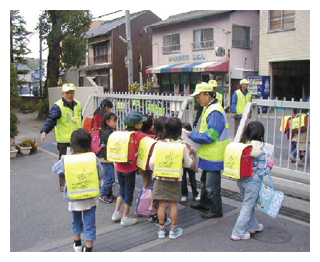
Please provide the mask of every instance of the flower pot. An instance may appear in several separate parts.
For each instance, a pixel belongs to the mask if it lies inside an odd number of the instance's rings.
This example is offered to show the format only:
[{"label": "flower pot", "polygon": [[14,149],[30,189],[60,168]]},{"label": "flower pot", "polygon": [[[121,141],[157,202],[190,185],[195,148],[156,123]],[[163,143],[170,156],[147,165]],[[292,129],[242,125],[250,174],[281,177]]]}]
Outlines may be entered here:
[{"label": "flower pot", "polygon": [[18,151],[18,150],[13,148],[11,149],[10,150],[10,159],[15,158],[16,158]]},{"label": "flower pot", "polygon": [[18,146],[19,152],[23,155],[29,155],[32,147],[22,147],[18,145],[17,148]]}]

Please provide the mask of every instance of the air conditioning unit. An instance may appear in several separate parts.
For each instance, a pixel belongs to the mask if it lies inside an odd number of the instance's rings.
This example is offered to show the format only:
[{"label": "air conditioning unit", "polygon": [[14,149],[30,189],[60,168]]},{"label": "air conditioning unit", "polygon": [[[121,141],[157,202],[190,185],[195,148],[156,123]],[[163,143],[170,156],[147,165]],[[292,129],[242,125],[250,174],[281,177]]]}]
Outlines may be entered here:
[{"label": "air conditioning unit", "polygon": [[216,47],[215,50],[216,56],[220,57],[225,56],[225,48],[221,47]]}]

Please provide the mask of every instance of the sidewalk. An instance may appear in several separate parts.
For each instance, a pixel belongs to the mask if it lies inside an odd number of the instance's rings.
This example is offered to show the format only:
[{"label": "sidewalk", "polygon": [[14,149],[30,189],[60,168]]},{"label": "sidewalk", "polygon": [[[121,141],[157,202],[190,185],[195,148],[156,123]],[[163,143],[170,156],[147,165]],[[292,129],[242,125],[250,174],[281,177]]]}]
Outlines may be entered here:
[{"label": "sidewalk", "polygon": [[[190,208],[185,204],[179,204],[179,225],[184,228],[183,236],[173,241],[167,238],[162,240],[157,238],[157,227],[152,223],[148,222],[146,217],[139,217],[139,223],[135,226],[124,228],[118,223],[113,223],[110,219],[115,207],[115,203],[109,204],[99,203],[96,214],[97,234],[97,240],[94,246],[94,251],[98,252],[115,251],[147,251],[151,252],[158,251],[180,251],[184,252],[195,251],[203,252],[230,251],[310,251],[310,224],[281,215],[275,220],[260,212],[256,212],[259,221],[264,225],[265,229],[262,233],[254,235],[252,240],[234,242],[229,239],[240,210],[241,202],[223,196],[223,202],[224,218],[206,220],[201,218],[201,213]],[[58,178],[52,174],[51,167],[58,159],[55,144],[54,134],[50,132],[41,148],[36,154],[28,156],[20,156],[11,160],[10,171],[11,190],[10,203],[11,207],[10,211],[11,251],[65,251],[72,252],[71,217],[70,213],[67,209],[67,203],[62,200],[62,195],[59,191]],[[18,128],[20,132],[16,140],[21,141],[26,138],[32,138],[40,142],[40,130],[44,121],[35,120],[35,116],[18,114],[20,121]],[[310,203],[305,201],[287,197],[284,205],[296,209],[310,213]],[[142,185],[140,176],[137,176],[135,199]],[[228,182],[227,188],[239,192],[234,186],[234,181]],[[118,183],[114,187],[114,193],[118,193]],[[130,212],[133,214],[136,201]],[[223,179],[222,188],[226,184]],[[20,192],[18,195],[13,192]]]}]

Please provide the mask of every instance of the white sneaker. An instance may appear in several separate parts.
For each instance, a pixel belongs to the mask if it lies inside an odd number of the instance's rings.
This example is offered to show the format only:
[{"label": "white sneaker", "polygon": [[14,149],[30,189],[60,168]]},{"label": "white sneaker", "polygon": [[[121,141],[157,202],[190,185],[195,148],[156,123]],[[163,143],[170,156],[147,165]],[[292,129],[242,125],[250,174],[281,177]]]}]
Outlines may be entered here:
[{"label": "white sneaker", "polygon": [[198,202],[199,200],[200,202],[200,195],[199,195],[193,199]]},{"label": "white sneaker", "polygon": [[187,197],[186,196],[182,196],[181,201],[182,202],[186,202],[187,201]]},{"label": "white sneaker", "polygon": [[254,233],[263,231],[263,227],[264,229],[263,224],[258,224],[258,228],[252,231],[250,230],[248,230],[248,232],[253,234]]},{"label": "white sneaker", "polygon": [[169,234],[169,238],[172,239],[174,239],[182,235],[183,233],[183,229],[181,228],[176,228],[176,231],[174,231],[170,230]]},{"label": "white sneaker", "polygon": [[121,220],[122,219],[122,215],[120,211],[119,213],[113,213],[111,219],[111,220],[115,222]]},{"label": "white sneaker", "polygon": [[75,252],[82,252],[82,246],[75,246],[75,243],[73,243],[73,248]]},{"label": "white sneaker", "polygon": [[160,239],[164,239],[166,236],[166,230],[165,229],[163,230],[158,230],[158,238]]},{"label": "white sneaker", "polygon": [[130,217],[126,217],[128,218],[123,218],[121,219],[121,223],[119,223],[123,226],[130,226],[135,224],[138,223],[138,219]]},{"label": "white sneaker", "polygon": [[250,233],[246,231],[244,234],[244,236],[240,237],[233,235],[231,237],[232,240],[237,241],[242,240],[246,240],[250,239]]}]

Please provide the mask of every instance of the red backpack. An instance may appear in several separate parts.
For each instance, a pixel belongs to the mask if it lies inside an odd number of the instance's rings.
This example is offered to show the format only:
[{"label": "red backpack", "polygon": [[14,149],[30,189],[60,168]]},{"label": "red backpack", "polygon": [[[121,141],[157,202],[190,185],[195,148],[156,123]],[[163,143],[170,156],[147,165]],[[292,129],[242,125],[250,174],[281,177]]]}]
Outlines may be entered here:
[{"label": "red backpack", "polygon": [[94,153],[98,154],[104,146],[105,145],[100,145],[101,129],[101,123],[102,123],[100,115],[93,115],[87,117],[84,122],[84,129],[88,130],[91,136],[92,141],[91,142],[91,148]]}]

